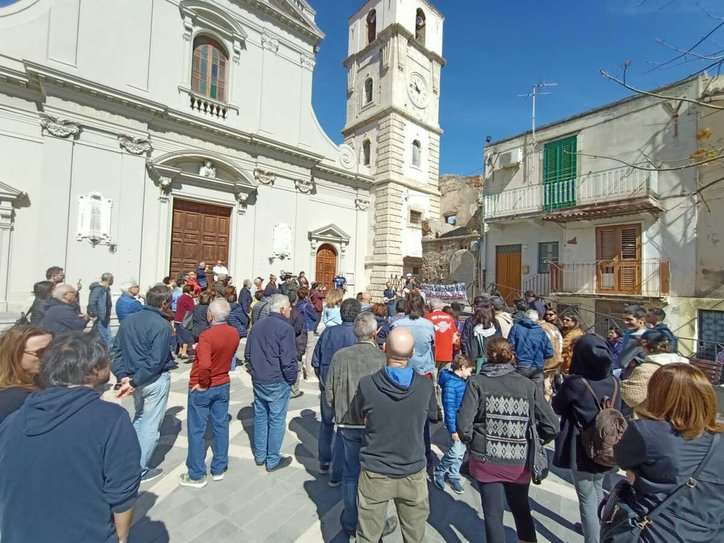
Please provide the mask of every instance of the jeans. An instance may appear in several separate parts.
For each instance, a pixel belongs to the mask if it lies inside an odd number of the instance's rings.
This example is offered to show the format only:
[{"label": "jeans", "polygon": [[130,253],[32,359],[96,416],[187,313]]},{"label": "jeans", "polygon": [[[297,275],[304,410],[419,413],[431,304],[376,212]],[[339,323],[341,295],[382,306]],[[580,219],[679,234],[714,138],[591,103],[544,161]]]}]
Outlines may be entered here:
[{"label": "jeans", "polygon": [[98,320],[96,320],[93,325],[92,329],[96,332],[105,345],[110,349],[112,345],[113,341],[110,329],[110,323],[105,325]]},{"label": "jeans", "polygon": [[542,368],[532,366],[527,367],[518,367],[517,370],[518,373],[528,378],[536,384],[542,397],[543,397],[545,393],[544,378],[544,372]]},{"label": "jeans", "polygon": [[344,507],[341,518],[341,524],[344,531],[349,535],[353,535],[356,531],[358,517],[357,504],[358,481],[361,468],[359,454],[362,443],[364,430],[354,428],[339,428],[337,434],[343,444],[344,456],[344,464],[342,480],[343,497]]},{"label": "jeans", "polygon": [[466,450],[465,446],[462,441],[453,441],[441,459],[435,470],[435,474],[444,478],[446,476],[451,481],[461,481],[460,470]]},{"label": "jeans", "polygon": [[141,468],[145,471],[149,469],[149,462],[157,446],[160,435],[160,427],[165,414],[170,388],[170,372],[163,372],[155,381],[139,387],[134,392],[135,413],[133,423],[141,449]]},{"label": "jeans", "polygon": [[575,470],[571,470],[575,487],[579,502],[579,508],[585,543],[599,543],[600,525],[598,514],[598,510],[600,503],[604,500],[603,483],[606,473],[588,473]]},{"label": "jeans", "polygon": [[280,452],[286,428],[286,418],[291,388],[289,384],[284,382],[269,384],[254,384],[254,452],[255,460],[258,465],[265,464],[270,469],[276,466],[281,460]]},{"label": "jeans", "polygon": [[334,409],[327,403],[324,390],[320,387],[322,394],[320,398],[320,406],[321,422],[319,431],[318,448],[318,454],[320,465],[327,466],[331,465],[330,481],[341,481],[342,477],[344,453],[342,439],[335,438],[334,425]]},{"label": "jeans", "polygon": [[529,484],[498,483],[484,483],[478,482],[478,488],[481,496],[486,535],[486,543],[506,543],[505,528],[503,522],[504,509],[503,492],[504,490],[506,500],[514,518],[518,539],[527,542],[536,542],[537,540],[534,523],[532,518],[528,496],[529,490]]},{"label": "jeans", "polygon": [[213,456],[211,464],[211,475],[218,475],[223,474],[228,466],[229,430],[229,421],[228,417],[230,392],[230,384],[212,387],[204,391],[188,391],[188,417],[187,421],[188,435],[188,450],[186,463],[190,479],[197,480],[203,478],[206,474],[206,467],[205,463],[206,449],[205,435],[208,422],[210,418],[213,431],[212,448]]}]

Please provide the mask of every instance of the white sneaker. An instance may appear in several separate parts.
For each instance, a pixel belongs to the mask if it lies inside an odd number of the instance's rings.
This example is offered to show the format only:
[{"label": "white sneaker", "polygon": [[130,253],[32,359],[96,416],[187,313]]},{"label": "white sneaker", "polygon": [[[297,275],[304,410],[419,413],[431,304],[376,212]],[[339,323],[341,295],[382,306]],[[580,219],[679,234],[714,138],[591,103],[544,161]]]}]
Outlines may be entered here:
[{"label": "white sneaker", "polygon": [[225,473],[223,472],[219,474],[213,474],[211,475],[211,479],[214,481],[221,481],[224,479]]},{"label": "white sneaker", "polygon": [[188,473],[184,473],[180,475],[180,479],[179,484],[182,486],[196,488],[204,488],[208,483],[206,476],[202,477],[203,478],[197,480],[191,479]]}]

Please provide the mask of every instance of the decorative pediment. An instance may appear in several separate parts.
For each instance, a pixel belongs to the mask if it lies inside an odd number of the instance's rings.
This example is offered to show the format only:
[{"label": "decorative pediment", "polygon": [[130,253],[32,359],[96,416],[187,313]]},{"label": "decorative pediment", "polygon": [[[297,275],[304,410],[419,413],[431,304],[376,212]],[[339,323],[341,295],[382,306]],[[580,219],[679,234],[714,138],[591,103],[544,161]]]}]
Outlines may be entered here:
[{"label": "decorative pediment", "polygon": [[216,3],[205,0],[182,0],[179,6],[185,30],[185,39],[190,40],[196,28],[210,30],[218,34],[230,42],[233,47],[233,60],[238,62],[242,48],[242,44],[248,37],[240,22],[233,13]]},{"label": "decorative pediment", "polygon": [[0,182],[0,230],[7,230],[12,228],[16,208],[27,204],[28,197],[27,194],[7,184]]},{"label": "decorative pediment", "polygon": [[269,0],[268,5],[282,17],[286,18],[291,23],[302,27],[308,32],[318,37],[323,37],[323,34],[314,21],[315,12],[305,0]]},{"label": "decorative pediment", "polygon": [[169,153],[147,161],[147,168],[151,177],[158,186],[161,192],[161,199],[167,198],[168,194],[177,186],[185,183],[213,188],[220,191],[233,193],[239,205],[239,213],[245,212],[247,205],[255,203],[255,197],[258,185],[253,175],[247,173],[224,156],[213,152],[193,150]]},{"label": "decorative pediment", "polygon": [[350,235],[335,224],[329,224],[329,225],[310,231],[308,235],[312,252],[316,251],[320,244],[329,243],[338,246],[342,253],[344,254],[350,242]]}]

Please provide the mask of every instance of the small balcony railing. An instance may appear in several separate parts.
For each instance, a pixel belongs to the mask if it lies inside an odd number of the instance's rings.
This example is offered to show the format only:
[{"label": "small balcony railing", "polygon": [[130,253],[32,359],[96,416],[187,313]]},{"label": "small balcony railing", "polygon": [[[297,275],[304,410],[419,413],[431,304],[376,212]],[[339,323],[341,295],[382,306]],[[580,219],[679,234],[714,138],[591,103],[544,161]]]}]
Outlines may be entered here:
[{"label": "small balcony railing", "polygon": [[670,295],[670,261],[661,259],[650,260],[606,260],[584,263],[549,263],[549,273],[528,276],[524,282],[524,290],[532,290],[541,295],[560,294],[604,295],[624,295],[654,297],[661,297]]},{"label": "small balcony railing", "polygon": [[238,112],[238,108],[230,103],[223,102],[204,96],[184,87],[179,87],[179,91],[185,95],[191,110],[216,119],[226,120],[232,110]]},{"label": "small balcony railing", "polygon": [[634,201],[641,198],[658,196],[658,173],[628,168],[619,168],[593,174],[583,175],[572,179],[514,188],[495,194],[488,193],[484,195],[484,210],[486,219],[492,219],[545,212],[553,212],[572,208],[616,202]]}]

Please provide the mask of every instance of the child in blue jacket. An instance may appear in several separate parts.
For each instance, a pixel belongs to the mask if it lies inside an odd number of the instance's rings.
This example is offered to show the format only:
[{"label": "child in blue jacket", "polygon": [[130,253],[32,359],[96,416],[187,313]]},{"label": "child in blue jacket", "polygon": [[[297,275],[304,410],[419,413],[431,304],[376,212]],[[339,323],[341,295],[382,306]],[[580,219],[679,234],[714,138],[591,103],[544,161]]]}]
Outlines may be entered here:
[{"label": "child in blue jacket", "polygon": [[461,481],[460,471],[466,448],[457,434],[456,421],[457,412],[462,402],[468,380],[475,368],[475,363],[470,359],[459,353],[451,365],[451,369],[444,369],[440,372],[438,380],[442,391],[442,400],[446,427],[450,433],[452,442],[435,470],[433,480],[436,487],[444,491],[446,475],[454,492],[461,495],[464,491]]}]

